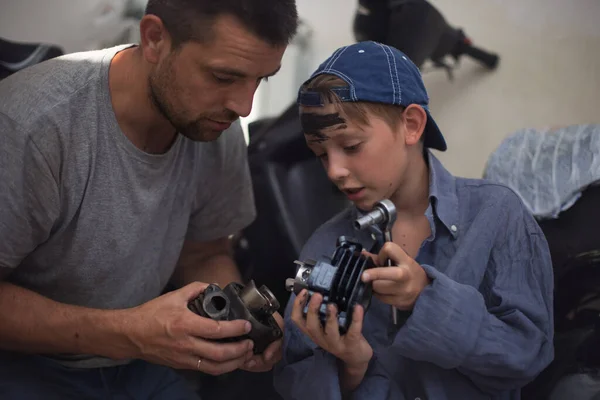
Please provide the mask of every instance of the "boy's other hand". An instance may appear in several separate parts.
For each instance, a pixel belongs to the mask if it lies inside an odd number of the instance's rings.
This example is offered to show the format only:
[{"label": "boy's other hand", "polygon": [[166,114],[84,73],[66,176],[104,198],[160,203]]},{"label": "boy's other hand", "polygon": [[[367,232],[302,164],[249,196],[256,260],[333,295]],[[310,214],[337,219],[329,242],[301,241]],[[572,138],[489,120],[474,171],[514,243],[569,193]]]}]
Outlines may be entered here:
[{"label": "boy's other hand", "polygon": [[[382,302],[392,305],[400,310],[411,310],[421,292],[431,282],[425,271],[425,270],[398,245],[389,241],[382,248],[378,255],[374,255],[365,251],[363,252],[372,258],[378,267],[369,269],[362,273],[362,278],[363,282],[372,282],[374,295]],[[389,258],[394,266],[390,267],[385,266]]]}]

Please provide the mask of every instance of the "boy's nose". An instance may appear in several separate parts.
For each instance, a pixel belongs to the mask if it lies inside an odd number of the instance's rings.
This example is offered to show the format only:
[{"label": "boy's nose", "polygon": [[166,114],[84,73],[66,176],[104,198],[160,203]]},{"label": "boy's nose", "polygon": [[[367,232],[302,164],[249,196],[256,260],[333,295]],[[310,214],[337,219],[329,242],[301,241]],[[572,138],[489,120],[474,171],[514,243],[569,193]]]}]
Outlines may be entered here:
[{"label": "boy's nose", "polygon": [[327,173],[330,180],[337,183],[346,179],[349,175],[349,170],[339,163],[330,162],[327,169]]}]

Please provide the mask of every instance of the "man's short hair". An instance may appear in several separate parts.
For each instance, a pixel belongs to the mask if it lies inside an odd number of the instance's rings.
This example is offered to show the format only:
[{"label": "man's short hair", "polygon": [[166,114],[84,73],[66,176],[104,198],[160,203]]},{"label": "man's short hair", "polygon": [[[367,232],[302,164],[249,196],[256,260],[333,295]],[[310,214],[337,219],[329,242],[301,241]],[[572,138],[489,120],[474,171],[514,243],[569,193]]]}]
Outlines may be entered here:
[{"label": "man's short hair", "polygon": [[212,24],[216,17],[227,15],[235,17],[251,32],[264,41],[275,46],[288,45],[296,33],[298,25],[298,17],[295,0],[148,0],[145,13],[154,15],[160,18],[171,36],[174,49],[186,42],[191,41],[205,42],[210,39]]}]

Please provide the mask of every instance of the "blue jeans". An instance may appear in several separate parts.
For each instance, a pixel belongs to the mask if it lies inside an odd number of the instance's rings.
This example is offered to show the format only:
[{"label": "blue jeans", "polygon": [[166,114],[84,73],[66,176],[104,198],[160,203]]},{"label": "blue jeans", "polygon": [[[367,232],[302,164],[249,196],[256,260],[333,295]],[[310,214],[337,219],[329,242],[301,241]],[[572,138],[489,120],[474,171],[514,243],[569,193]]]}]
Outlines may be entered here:
[{"label": "blue jeans", "polygon": [[0,400],[68,400],[72,399],[83,400],[164,400],[200,400],[199,395],[195,393],[190,383],[172,369],[138,360],[126,365],[106,368],[88,369],[76,369],[63,366],[52,360],[39,356],[0,352]]}]

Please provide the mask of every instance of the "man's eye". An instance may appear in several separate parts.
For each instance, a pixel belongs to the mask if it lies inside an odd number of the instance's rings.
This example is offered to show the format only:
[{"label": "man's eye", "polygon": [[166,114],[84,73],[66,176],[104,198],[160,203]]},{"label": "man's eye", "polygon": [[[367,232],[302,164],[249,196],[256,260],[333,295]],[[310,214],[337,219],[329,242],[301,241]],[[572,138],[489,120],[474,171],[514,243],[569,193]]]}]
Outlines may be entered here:
[{"label": "man's eye", "polygon": [[320,159],[326,159],[327,157],[327,153],[323,153],[321,154],[317,154],[316,157]]},{"label": "man's eye", "polygon": [[229,77],[220,76],[216,74],[213,74],[213,76],[216,82],[224,84],[230,84],[234,82],[234,79]]}]

